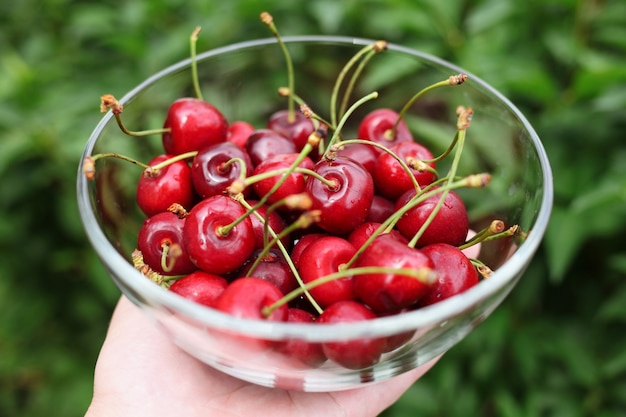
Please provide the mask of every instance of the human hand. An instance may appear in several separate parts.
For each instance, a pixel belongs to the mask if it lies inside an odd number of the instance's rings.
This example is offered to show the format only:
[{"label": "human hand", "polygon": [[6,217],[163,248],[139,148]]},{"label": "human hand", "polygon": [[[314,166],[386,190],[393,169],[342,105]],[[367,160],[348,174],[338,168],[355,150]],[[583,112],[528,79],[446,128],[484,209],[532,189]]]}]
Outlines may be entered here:
[{"label": "human hand", "polygon": [[319,416],[376,416],[392,404],[419,378],[436,362],[438,358],[414,370],[380,383],[356,389],[329,393],[308,393],[267,388],[253,384],[231,377],[204,364],[182,351],[135,306],[126,298],[122,296],[116,308],[95,369],[94,396],[86,417],[138,417],[183,416],[187,417],[216,416],[222,417],[255,416],[289,417],[300,416],[314,417]]}]

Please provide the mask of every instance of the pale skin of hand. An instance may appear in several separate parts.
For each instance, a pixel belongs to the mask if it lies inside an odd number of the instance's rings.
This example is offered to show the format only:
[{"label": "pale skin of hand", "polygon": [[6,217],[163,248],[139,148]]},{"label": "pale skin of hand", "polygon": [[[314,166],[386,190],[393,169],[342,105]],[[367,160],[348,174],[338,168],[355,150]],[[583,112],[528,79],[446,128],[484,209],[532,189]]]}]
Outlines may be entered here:
[{"label": "pale skin of hand", "polygon": [[361,417],[376,416],[396,401],[411,385],[432,367],[438,358],[414,370],[386,381],[356,389],[329,393],[307,393],[267,388],[248,383],[226,375],[202,363],[183,352],[135,306],[123,296],[116,308],[95,368],[94,397],[85,417],[154,417],[167,416],[204,417],[208,416],[229,417],[271,416],[276,417],[357,416]]}]

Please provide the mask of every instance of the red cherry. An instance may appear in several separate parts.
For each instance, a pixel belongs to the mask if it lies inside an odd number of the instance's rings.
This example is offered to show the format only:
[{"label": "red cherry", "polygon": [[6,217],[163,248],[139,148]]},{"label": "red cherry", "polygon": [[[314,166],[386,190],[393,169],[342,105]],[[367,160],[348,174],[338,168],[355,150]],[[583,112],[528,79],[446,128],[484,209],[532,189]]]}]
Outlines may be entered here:
[{"label": "red cherry", "polygon": [[434,269],[434,263],[424,254],[420,250],[412,248],[401,242],[389,234],[385,234],[376,238],[359,257],[356,263],[357,267],[376,266],[389,268],[391,272],[383,273],[360,274],[353,277],[355,296],[362,301],[378,314],[393,314],[413,305],[428,292],[430,286],[414,277],[393,272],[392,270],[403,268],[416,270],[424,268]]},{"label": "red cherry", "polygon": [[[247,153],[235,144],[231,142],[223,142],[201,149],[193,159],[191,166],[191,177],[194,188],[199,195],[203,198],[218,194],[225,194],[228,187],[236,180],[240,178],[243,172],[248,172],[252,170],[252,163]],[[237,158],[243,162],[238,161],[226,164],[234,158]]]},{"label": "red cherry", "polygon": [[307,233],[298,239],[294,245],[292,250],[290,254],[292,262],[297,269],[299,269],[299,264],[301,255],[304,250],[312,243],[320,238],[324,236],[329,236],[325,233]]},{"label": "red cherry", "polygon": [[298,152],[293,142],[278,132],[268,129],[257,129],[249,136],[245,144],[245,148],[251,159],[254,166],[258,165],[262,162],[276,155],[278,155]]},{"label": "red cherry", "polygon": [[[387,153],[381,153],[377,159],[373,175],[375,187],[377,193],[390,199],[394,200],[408,190],[414,188],[414,186],[407,172],[393,156]],[[433,156],[427,148],[416,142],[403,142],[390,147],[390,151],[394,153],[405,162],[411,159],[418,161],[433,159]],[[421,187],[428,185],[435,180],[435,174],[430,171],[410,168],[411,173]],[[434,169],[436,164],[432,163],[428,165]]]},{"label": "red cherry", "polygon": [[234,143],[243,149],[249,136],[254,132],[255,128],[250,123],[243,121],[233,121],[228,127],[226,140],[230,142]]},{"label": "red cherry", "polygon": [[[335,236],[324,236],[309,244],[299,257],[299,270],[302,281],[307,284],[327,275],[339,272],[340,267],[347,262],[355,255],[356,251],[355,247],[345,239]],[[315,300],[320,306],[325,307],[342,300],[354,300],[352,276],[334,280],[320,285],[314,288],[310,289],[310,293]]]},{"label": "red cherry", "polygon": [[373,198],[371,206],[366,219],[368,221],[382,223],[390,216],[394,213],[395,209],[395,202],[379,195],[375,194]]},{"label": "red cherry", "polygon": [[[322,344],[324,354],[331,360],[349,369],[362,369],[376,364],[380,359],[380,357],[386,346],[386,342],[385,338],[365,338],[361,339],[337,342],[327,342]],[[355,322],[374,319],[378,316],[361,303],[354,301],[341,301],[326,308],[317,321],[320,324],[327,324]]]},{"label": "red cherry", "polygon": [[267,320],[272,321],[286,321],[288,308],[285,304],[277,308],[267,317],[263,313],[263,309],[270,306],[282,298],[284,296],[277,287],[268,281],[254,277],[246,277],[233,280],[215,301],[214,308],[218,310],[239,318]]},{"label": "red cherry", "polygon": [[269,281],[277,287],[283,294],[287,294],[298,287],[298,283],[288,263],[280,250],[276,249],[270,249],[268,253],[264,256],[251,272],[250,269],[263,250],[257,249],[245,263],[240,273],[240,276],[252,276]]},{"label": "red cherry", "polygon": [[175,214],[171,212],[165,211],[148,218],[143,223],[139,231],[137,241],[137,247],[141,252],[145,263],[153,270],[160,274],[169,276],[189,274],[197,269],[195,265],[191,262],[183,244],[183,231],[185,220],[180,218]]},{"label": "red cherry", "polygon": [[167,154],[175,155],[198,150],[213,144],[225,141],[227,136],[228,123],[220,111],[208,102],[195,98],[181,98],[172,103],[168,110],[164,126],[171,130],[162,135],[163,146]]},{"label": "red cherry", "polygon": [[[304,193],[306,176],[302,173],[298,172],[292,172],[275,192],[268,197],[267,202],[271,204],[275,203],[290,195]],[[258,164],[255,168],[253,174],[258,175],[271,173],[275,171],[289,168],[299,156],[295,153],[276,155],[265,160]],[[277,182],[281,181],[283,174],[277,174],[253,183],[253,189],[259,197],[264,197],[270,192]],[[305,168],[313,167],[313,163],[307,156],[304,161],[299,165]]]},{"label": "red cherry", "polygon": [[318,174],[334,185],[330,186],[312,176],[307,177],[306,189],[313,201],[313,209],[321,210],[320,220],[316,223],[321,229],[334,234],[346,234],[365,221],[371,205],[374,193],[373,181],[371,176],[361,164],[351,159],[343,157],[337,157],[332,160],[321,160],[316,164],[314,169]]},{"label": "red cherry", "polygon": [[[449,191],[442,206],[430,224],[417,242],[418,247],[424,246],[435,243],[447,243],[453,246],[459,246],[464,243],[469,229],[469,220],[465,206],[460,196],[453,191]],[[396,227],[402,235],[411,240],[423,225],[436,206],[441,196],[437,193],[409,210],[397,222]],[[396,209],[404,206],[415,194],[415,190],[409,190],[396,201]]]},{"label": "red cherry", "polygon": [[[385,108],[380,108],[368,113],[362,120],[358,128],[358,137],[365,140],[369,140],[385,146],[390,147],[398,143],[405,142],[412,142],[414,138],[403,119],[400,121],[397,127],[395,136],[391,137],[391,131],[399,116],[399,114],[393,110]],[[374,148],[376,153],[381,154],[382,150]]]},{"label": "red cherry", "polygon": [[[196,197],[193,188],[191,178],[191,171],[189,165],[184,161],[178,161],[165,166],[154,173],[144,172],[137,183],[136,196],[137,203],[143,213],[148,216],[152,216],[158,213],[165,212],[172,204],[177,203],[181,205],[186,209],[190,209]],[[152,159],[147,165],[154,166],[171,158],[169,155],[160,155]]]},{"label": "red cherry", "polygon": [[218,275],[222,275],[239,269],[249,257],[254,249],[254,235],[250,219],[246,218],[234,227],[225,235],[220,229],[231,224],[245,214],[245,209],[236,201],[227,196],[216,195],[201,201],[192,208],[187,216],[183,232],[184,244],[190,258],[201,270]]},{"label": "red cherry", "polygon": [[309,136],[315,131],[315,127],[310,119],[300,112],[295,112],[291,113],[294,117],[292,121],[290,119],[288,110],[279,110],[271,115],[267,124],[267,128],[279,133],[289,139],[294,143],[296,151],[297,152],[301,151],[308,141]]},{"label": "red cherry", "polygon": [[198,270],[177,280],[169,287],[169,290],[189,300],[210,307],[212,307],[216,299],[218,298],[228,285],[227,280],[220,276],[211,274]]},{"label": "red cherry", "polygon": [[479,277],[476,269],[464,253],[456,247],[446,244],[441,243],[437,244],[432,244],[421,248],[421,251],[431,259],[438,274],[438,278],[429,291],[418,302],[419,306],[423,306],[430,305],[465,291],[475,285],[479,282]]},{"label": "red cherry", "polygon": [[337,155],[340,156],[350,158],[361,163],[368,172],[373,175],[375,165],[378,157],[378,153],[376,147],[358,143],[345,145],[337,151]]},{"label": "red cherry", "polygon": [[[373,233],[377,231],[381,223],[375,222],[364,222],[355,229],[348,237],[348,241],[356,248],[361,248],[367,241]],[[405,244],[408,244],[408,240],[401,235],[397,230],[392,230],[389,234],[398,240]]]},{"label": "red cherry", "polygon": [[[276,350],[288,357],[296,360],[307,366],[313,367],[317,367],[326,361],[326,357],[323,352],[322,345],[318,343],[307,342],[300,339],[290,339],[280,343],[276,346]],[[316,319],[312,313],[298,308],[289,308],[287,321],[293,323],[315,323]]]}]

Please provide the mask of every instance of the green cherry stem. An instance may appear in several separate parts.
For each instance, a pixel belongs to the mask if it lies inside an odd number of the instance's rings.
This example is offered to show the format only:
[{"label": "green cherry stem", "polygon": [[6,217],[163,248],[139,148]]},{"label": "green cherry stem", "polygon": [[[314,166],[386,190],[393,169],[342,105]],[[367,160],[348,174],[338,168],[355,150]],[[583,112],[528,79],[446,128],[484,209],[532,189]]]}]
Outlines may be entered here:
[{"label": "green cherry stem", "polygon": [[197,61],[196,56],[197,58],[196,48],[198,37],[198,35],[201,29],[198,25],[194,30],[190,36],[190,54],[191,64],[192,80],[195,94],[198,99],[203,100],[203,97],[199,83],[199,78],[198,74]]},{"label": "green cherry stem", "polygon": [[394,124],[392,128],[390,133],[390,137],[395,137],[398,125],[413,104],[421,97],[428,92],[441,87],[449,86],[453,86],[463,84],[467,79],[467,74],[457,74],[459,75],[454,75],[445,80],[440,81],[433,84],[424,88],[418,92],[412,97],[408,100],[398,114],[398,118]]},{"label": "green cherry stem", "polygon": [[275,24],[274,23],[272,15],[267,12],[262,12],[260,15],[261,21],[266,24],[276,39],[283,54],[286,63],[288,79],[288,88],[291,93],[288,97],[288,119],[291,123],[295,121],[295,110],[293,94],[294,93],[295,81],[294,70],[292,60],[289,52],[281,37]]},{"label": "green cherry stem", "polygon": [[438,277],[436,272],[429,268],[420,268],[416,269],[402,268],[396,268],[369,266],[367,267],[357,267],[339,270],[338,272],[326,275],[308,283],[301,287],[295,289],[288,293],[283,297],[272,304],[263,308],[262,313],[267,317],[271,315],[273,311],[295,299],[305,291],[309,291],[314,288],[341,278],[351,277],[356,275],[371,274],[387,274],[391,273],[401,275],[405,275],[416,279],[429,285],[431,285],[436,281]]},{"label": "green cherry stem", "polygon": [[378,92],[374,91],[356,101],[346,112],[338,123],[335,129],[334,128],[333,134],[327,145],[329,149],[335,144],[341,140],[340,137],[342,128],[349,119],[352,113],[360,106],[368,101],[378,98]]},{"label": "green cherry stem", "polygon": [[168,128],[151,129],[140,131],[131,131],[126,128],[121,118],[121,115],[124,109],[123,105],[111,94],[105,94],[100,97],[100,112],[104,113],[111,110],[120,130],[126,135],[134,137],[140,137],[170,132],[172,130]]},{"label": "green cherry stem", "polygon": [[[305,287],[305,285],[288,251],[276,233],[270,226],[268,230],[279,249],[283,255],[299,286],[301,288]],[[248,212],[256,216],[259,221],[265,223],[265,219],[255,208],[246,201],[241,194],[236,198]],[[303,293],[316,311],[320,314],[323,310],[309,292],[308,289],[304,289]]]}]

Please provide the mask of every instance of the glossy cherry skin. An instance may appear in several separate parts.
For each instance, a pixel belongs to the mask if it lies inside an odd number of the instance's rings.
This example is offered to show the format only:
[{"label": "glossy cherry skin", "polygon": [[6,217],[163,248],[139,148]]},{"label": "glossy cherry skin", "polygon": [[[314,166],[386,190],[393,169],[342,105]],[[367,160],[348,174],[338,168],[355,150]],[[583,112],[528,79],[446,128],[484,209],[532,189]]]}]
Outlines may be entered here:
[{"label": "glossy cherry skin", "polygon": [[[159,274],[171,276],[188,274],[198,269],[191,261],[184,247],[183,238],[183,230],[186,220],[179,218],[176,214],[166,211],[147,218],[143,223],[138,233],[137,246],[141,252],[143,257],[143,261],[153,270]],[[164,259],[163,254],[165,249],[167,251]]]},{"label": "glossy cherry skin", "polygon": [[[199,196],[203,198],[218,194],[226,194],[228,188],[233,182],[241,177],[243,173],[251,172],[253,168],[250,158],[244,150],[232,142],[223,142],[201,149],[193,159],[191,166],[191,177],[194,188]],[[242,160],[227,164],[233,157]]]},{"label": "glossy cherry skin", "polygon": [[266,280],[254,277],[242,277],[231,282],[228,286],[215,301],[214,308],[218,310],[239,318],[275,321],[286,321],[288,317],[288,308],[285,304],[275,309],[267,318],[263,313],[263,309],[270,306],[282,298],[284,296],[277,287],[270,282]]},{"label": "glossy cherry skin", "polygon": [[251,220],[247,217],[224,236],[219,229],[230,224],[245,214],[245,209],[236,201],[229,197],[221,195],[215,195],[199,202],[189,211],[183,230],[184,245],[192,262],[200,269],[213,274],[222,275],[239,269],[253,252],[255,244]]},{"label": "glossy cherry skin", "polygon": [[[268,204],[272,204],[281,200],[290,195],[301,193],[305,191],[306,175],[299,172],[292,172],[280,186],[276,191],[269,195],[267,199]],[[258,164],[255,168],[253,174],[258,175],[271,173],[276,171],[288,169],[298,158],[298,154],[293,153],[272,156]],[[257,195],[262,198],[269,194],[275,185],[283,178],[284,174],[278,173],[256,182],[252,186]],[[303,168],[307,168],[311,169],[314,165],[310,158],[306,157],[299,166]],[[286,209],[282,208],[279,210],[283,211]]]},{"label": "glossy cherry skin", "polygon": [[373,146],[358,143],[345,145],[337,151],[337,155],[350,158],[361,163],[368,172],[373,175],[376,162],[379,154],[375,147]]},{"label": "glossy cherry skin", "polygon": [[[390,147],[402,142],[412,142],[414,138],[403,119],[399,122],[395,136],[391,137],[391,130],[399,115],[396,111],[386,108],[381,108],[372,111],[365,116],[361,121],[358,127],[358,137],[365,140],[369,140],[385,146]],[[374,148],[376,153],[381,154],[382,150]]]},{"label": "glossy cherry skin", "polygon": [[[374,222],[370,222],[366,221],[357,227],[354,231],[350,233],[347,239],[354,247],[358,249],[362,247],[368,241],[372,234],[378,231],[378,230],[382,223]],[[408,244],[408,240],[401,235],[397,230],[391,230],[389,233],[391,236],[405,244]],[[378,233],[383,234],[384,230]]]},{"label": "glossy cherry skin", "polygon": [[255,166],[268,159],[276,155],[292,153],[297,153],[296,147],[292,141],[278,132],[268,129],[257,129],[249,136],[245,144],[245,148]]},{"label": "glossy cherry skin", "polygon": [[291,140],[294,143],[297,153],[307,144],[309,136],[316,130],[311,120],[305,116],[302,112],[297,111],[293,112],[293,120],[290,119],[288,110],[279,110],[271,115],[267,123],[267,128],[277,132]]},{"label": "glossy cherry skin", "polygon": [[[453,191],[449,191],[442,206],[432,221],[418,241],[416,246],[420,247],[436,243],[446,243],[456,247],[464,244],[469,228],[469,220],[465,206],[459,195]],[[411,209],[401,217],[396,226],[402,235],[411,240],[428,218],[440,199],[441,194],[435,194]],[[396,208],[403,206],[415,195],[415,190],[409,190],[396,201]]]},{"label": "glossy cherry skin", "polygon": [[438,274],[438,278],[429,291],[418,302],[419,306],[427,306],[448,298],[465,291],[475,285],[479,282],[479,277],[476,269],[464,253],[457,247],[442,243],[427,245],[420,250],[431,259]]},{"label": "glossy cherry skin", "polygon": [[[293,359],[302,364],[311,367],[318,367],[327,360],[324,354],[321,344],[309,342],[299,339],[290,339],[286,341],[278,343],[275,350],[285,355],[289,358]],[[291,323],[305,323],[312,324],[316,322],[316,317],[311,313],[305,310],[297,308],[289,308],[287,321]]]},{"label": "glossy cherry skin", "polygon": [[[138,182],[136,192],[136,200],[139,207],[146,216],[152,216],[158,213],[166,211],[172,204],[177,203],[189,210],[196,198],[191,179],[191,171],[189,165],[184,161],[177,161],[162,168],[155,173],[151,173],[144,171]],[[153,166],[172,158],[168,155],[159,155],[151,160],[148,165]]]},{"label": "glossy cherry skin", "polygon": [[[374,365],[379,362],[380,357],[386,346],[386,342],[385,338],[365,338],[353,340],[332,342],[326,342],[322,344],[324,354],[331,360],[348,369],[361,369]],[[326,324],[347,323],[374,319],[378,316],[361,303],[354,301],[341,301],[326,308],[317,321],[320,325]]]},{"label": "glossy cherry skin", "polygon": [[[376,193],[390,199],[395,200],[405,192],[410,189],[415,188],[410,176],[397,160],[391,154],[385,153],[381,153],[377,159],[373,175]],[[390,147],[390,151],[406,162],[410,158],[420,161],[433,159],[433,155],[427,148],[416,142],[403,142]],[[416,179],[420,187],[424,187],[433,182],[436,178],[434,173],[427,170],[422,171],[410,168],[411,175]],[[430,163],[429,166],[434,169],[436,163]]]},{"label": "glossy cherry skin", "polygon": [[423,268],[434,269],[434,264],[428,257],[419,250],[410,247],[388,234],[376,238],[359,257],[356,263],[356,267],[364,267],[373,266],[389,268],[389,273],[375,273],[355,275],[353,279],[354,285],[354,290],[356,297],[378,314],[393,314],[413,305],[430,290],[430,285],[421,281],[414,277],[393,272],[395,270],[400,268],[417,270]]},{"label": "glossy cherry skin", "polygon": [[310,244],[324,236],[329,236],[325,233],[307,233],[300,237],[294,244],[290,255],[293,263],[296,268],[299,269],[299,264],[301,255],[304,251]]},{"label": "glossy cherry skin", "polygon": [[314,170],[327,180],[333,182],[332,186],[327,185],[311,175],[307,178],[305,190],[309,193],[313,201],[313,209],[321,210],[320,220],[315,224],[322,229],[333,234],[348,234],[360,224],[364,222],[368,214],[374,194],[373,178],[361,164],[351,159],[339,156],[330,161],[323,159],[316,163]]},{"label": "glossy cherry skin", "polygon": [[169,290],[189,300],[208,307],[213,307],[215,301],[222,293],[228,285],[227,281],[224,277],[208,273],[198,270],[176,280],[169,288]]},{"label": "glossy cherry skin", "polygon": [[169,128],[170,132],[163,133],[162,138],[163,147],[166,153],[175,155],[199,150],[207,146],[225,141],[227,136],[228,123],[222,113],[215,107],[206,101],[195,98],[182,98],[173,102],[170,106],[164,124],[164,128]]},{"label": "glossy cherry skin", "polygon": [[243,149],[244,148],[248,138],[254,131],[255,129],[253,125],[245,121],[238,120],[233,122],[228,125],[226,141],[234,143]]},{"label": "glossy cherry skin", "polygon": [[[299,257],[298,269],[302,280],[305,284],[311,283],[319,278],[338,272],[341,266],[346,263],[355,255],[356,251],[355,247],[345,239],[337,236],[324,236],[309,244]],[[318,304],[323,308],[328,306],[338,301],[355,299],[353,288],[352,276],[348,276],[325,283],[310,289],[309,291]]]},{"label": "glossy cherry skin", "polygon": [[252,276],[269,281],[277,287],[283,294],[287,294],[298,287],[298,283],[291,269],[281,251],[277,249],[270,249],[253,270],[250,270],[262,250],[257,249],[253,253],[243,267],[239,275],[243,277],[248,276]]}]

